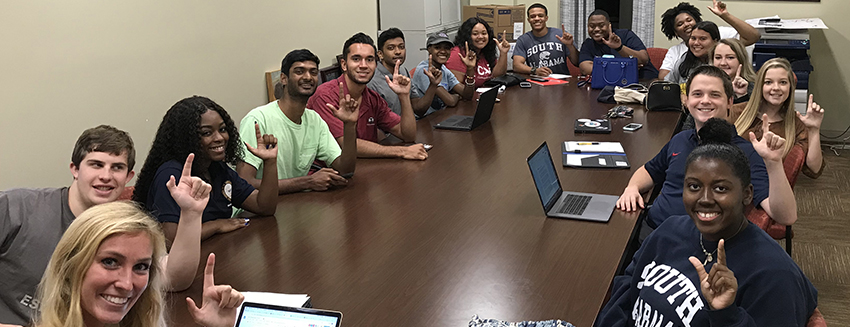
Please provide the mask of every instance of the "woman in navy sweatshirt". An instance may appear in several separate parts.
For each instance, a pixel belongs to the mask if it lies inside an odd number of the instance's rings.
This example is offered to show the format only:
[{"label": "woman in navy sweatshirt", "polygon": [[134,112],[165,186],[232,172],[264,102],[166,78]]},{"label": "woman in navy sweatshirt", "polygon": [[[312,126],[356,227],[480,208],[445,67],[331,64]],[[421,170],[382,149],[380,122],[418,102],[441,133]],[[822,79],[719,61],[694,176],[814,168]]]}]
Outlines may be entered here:
[{"label": "woman in navy sweatshirt", "polygon": [[763,231],[746,220],[744,209],[752,201],[753,193],[747,159],[739,148],[729,143],[735,133],[734,126],[719,119],[710,119],[698,133],[702,143],[687,158],[683,199],[688,216],[675,216],[668,219],[647,238],[635,255],[624,276],[615,277],[610,300],[597,317],[595,326],[804,326],[817,305],[817,291],[799,268],[780,246]]}]

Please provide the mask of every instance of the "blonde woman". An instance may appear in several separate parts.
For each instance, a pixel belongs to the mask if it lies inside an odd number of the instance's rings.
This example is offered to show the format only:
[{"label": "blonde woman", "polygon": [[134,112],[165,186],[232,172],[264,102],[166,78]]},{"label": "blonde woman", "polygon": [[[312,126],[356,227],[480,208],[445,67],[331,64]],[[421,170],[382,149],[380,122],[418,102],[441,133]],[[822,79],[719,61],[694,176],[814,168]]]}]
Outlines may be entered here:
[{"label": "blonde woman", "polygon": [[[78,327],[96,327],[110,325],[142,327],[164,327],[165,285],[162,260],[166,253],[164,236],[157,222],[133,204],[128,202],[114,202],[96,206],[87,210],[70,225],[55,249],[39,287],[38,297],[41,301],[41,310],[34,322],[37,327],[73,326]],[[213,286],[214,255],[210,254],[204,273],[203,301],[200,309],[188,297],[189,310],[195,322],[204,326],[233,327],[237,314],[236,310],[243,299],[242,294],[228,286]]]},{"label": "blonde woman", "polygon": [[742,103],[748,101],[752,92],[756,78],[757,77],[748,58],[746,49],[739,39],[726,39],[721,39],[710,51],[709,56],[713,65],[720,68],[726,72],[732,80],[735,96],[734,103]]},{"label": "blonde woman", "polygon": [[785,58],[774,58],[766,62],[760,69],[751,98],[746,105],[733,105],[730,120],[734,122],[739,135],[746,138],[748,133],[752,131],[759,140],[763,134],[762,120],[767,120],[771,132],[785,138],[784,155],[788,154],[794,145],[799,144],[805,152],[805,163],[802,169],[803,173],[812,178],[818,178],[823,171],[824,163],[820,146],[820,129],[825,110],[813,101],[813,95],[809,95],[806,116],[795,111],[793,98],[796,81],[790,63]]}]

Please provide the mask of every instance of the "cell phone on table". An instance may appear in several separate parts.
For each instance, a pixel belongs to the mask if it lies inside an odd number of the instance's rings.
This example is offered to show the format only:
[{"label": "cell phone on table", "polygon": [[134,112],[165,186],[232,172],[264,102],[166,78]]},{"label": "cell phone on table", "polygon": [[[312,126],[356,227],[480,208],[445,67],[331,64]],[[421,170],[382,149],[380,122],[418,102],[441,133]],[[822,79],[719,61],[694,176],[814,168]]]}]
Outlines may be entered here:
[{"label": "cell phone on table", "polygon": [[630,123],[626,125],[623,128],[624,131],[634,131],[640,129],[642,126],[642,124],[636,123]]}]

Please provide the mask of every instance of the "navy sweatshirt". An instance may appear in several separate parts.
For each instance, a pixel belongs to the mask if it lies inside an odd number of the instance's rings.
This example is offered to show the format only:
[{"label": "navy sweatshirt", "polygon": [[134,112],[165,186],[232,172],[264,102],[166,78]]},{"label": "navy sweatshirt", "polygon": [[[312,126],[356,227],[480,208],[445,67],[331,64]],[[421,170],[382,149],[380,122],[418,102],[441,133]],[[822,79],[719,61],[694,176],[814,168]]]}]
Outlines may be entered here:
[{"label": "navy sweatshirt", "polygon": [[[736,236],[725,242],[727,264],[737,279],[738,287],[735,303],[721,310],[711,310],[702,296],[697,273],[688,258],[693,255],[701,261],[706,259],[699,242],[699,232],[689,216],[673,216],[668,219],[645,240],[622,276],[615,277],[610,300],[600,312],[594,326],[804,326],[817,305],[817,291],[799,268],[780,246],[757,226],[750,224]],[[704,240],[706,251],[714,252],[714,260],[706,266],[707,273],[716,261],[717,242]]]}]

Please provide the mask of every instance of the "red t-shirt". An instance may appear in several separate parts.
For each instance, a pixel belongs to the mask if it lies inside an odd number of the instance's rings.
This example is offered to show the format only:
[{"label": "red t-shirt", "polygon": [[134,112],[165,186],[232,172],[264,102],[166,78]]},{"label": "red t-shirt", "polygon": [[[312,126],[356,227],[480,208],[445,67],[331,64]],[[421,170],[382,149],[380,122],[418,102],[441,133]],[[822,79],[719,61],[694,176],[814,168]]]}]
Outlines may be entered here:
[{"label": "red t-shirt", "polygon": [[[377,92],[365,87],[362,95],[359,116],[356,129],[357,138],[374,142],[378,142],[378,128],[387,133],[393,127],[400,123],[400,116],[392,112],[383,98]],[[345,94],[349,94],[344,74],[337,79],[324,83],[318,87],[315,93],[308,101],[307,108],[316,111],[328,125],[330,131],[334,138],[343,137],[343,122],[334,116],[333,112],[326,106],[326,102],[338,107],[339,103],[339,83],[342,82]]]},{"label": "red t-shirt", "polygon": [[[477,64],[475,76],[475,86],[479,87],[483,86],[484,82],[491,79],[491,68],[482,54],[477,57]],[[450,56],[445,66],[451,70],[466,72],[466,66],[460,57],[466,55],[466,50],[462,51],[458,46],[452,48]],[[464,76],[459,79],[464,84]]]}]

